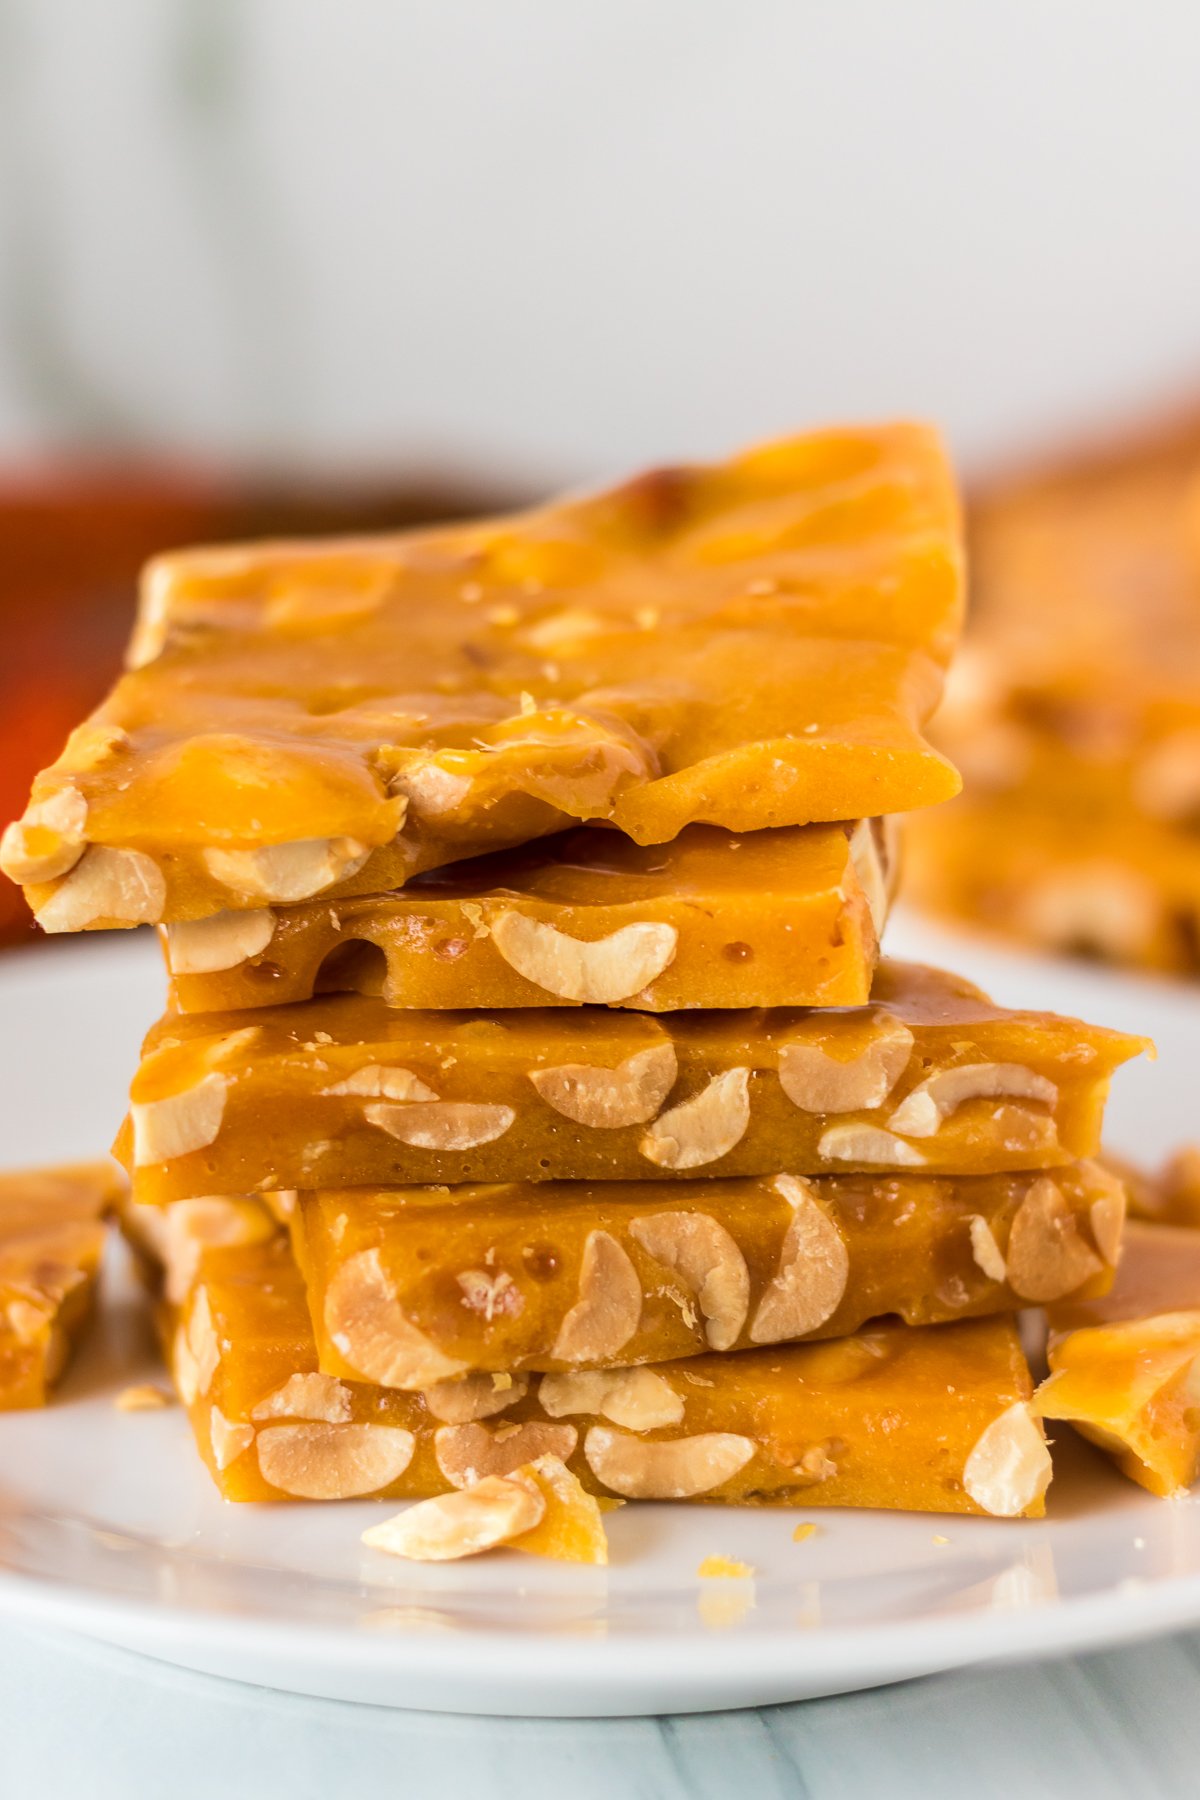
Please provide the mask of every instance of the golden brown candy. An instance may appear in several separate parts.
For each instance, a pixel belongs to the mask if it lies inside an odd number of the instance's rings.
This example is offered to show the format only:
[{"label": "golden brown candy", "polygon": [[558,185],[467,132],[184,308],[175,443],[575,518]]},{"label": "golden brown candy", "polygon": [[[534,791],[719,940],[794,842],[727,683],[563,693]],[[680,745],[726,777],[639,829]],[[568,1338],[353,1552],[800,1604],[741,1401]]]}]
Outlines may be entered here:
[{"label": "golden brown candy", "polygon": [[137,1199],[152,1202],[263,1189],[542,1179],[589,1180],[832,1172],[857,1168],[972,1173],[1061,1165],[1095,1153],[1110,1075],[1143,1041],[1048,1014],[997,1009],[972,985],[935,970],[885,959],[878,967],[870,1006],[845,1009],[675,1012],[654,1016],[594,1006],[574,1011],[513,1010],[496,1016],[394,1010],[378,999],[342,996],[248,1013],[165,1017],[149,1035],[117,1153],[131,1170]]},{"label": "golden brown candy", "polygon": [[148,1284],[170,1306],[181,1305],[193,1285],[202,1257],[209,1249],[234,1247],[265,1242],[281,1233],[284,1221],[259,1200],[246,1196],[210,1195],[177,1201],[167,1206],[141,1204],[136,1198],[124,1197],[118,1207],[118,1222]]},{"label": "golden brown candy", "polygon": [[1032,1383],[1011,1321],[999,1318],[924,1330],[882,1324],[848,1339],[814,1346],[766,1349],[596,1375],[491,1376],[439,1383],[424,1393],[404,1393],[320,1374],[300,1277],[279,1245],[207,1251],[200,1276],[172,1336],[174,1373],[204,1459],[225,1498],[234,1500],[415,1498],[469,1487],[550,1455],[564,1462],[590,1492],[626,1499],[680,1499],[759,1504],[847,1505],[1039,1517],[1051,1464],[1029,1406]]},{"label": "golden brown candy", "polygon": [[124,1187],[115,1169],[107,1161],[0,1174],[0,1410],[42,1406],[59,1377],[90,1312],[104,1241],[104,1217]]},{"label": "golden brown candy", "polygon": [[611,491],[495,521],[386,538],[256,546],[178,555],[149,566],[126,676],[35,785],[29,810],[4,838],[2,860],[49,931],[184,919],[400,886],[420,870],[587,820],[610,820],[640,843],[666,842],[697,820],[741,831],[910,810],[956,791],[955,772],[921,737],[959,628],[961,582],[955,495],[940,444],[927,428],[899,425],[817,433],[759,447],[721,464],[655,471]]},{"label": "golden brown candy", "polygon": [[842,1337],[878,1315],[895,1313],[912,1325],[941,1322],[1108,1288],[1119,1246],[1125,1196],[1116,1178],[1087,1163],[1047,1174],[974,1177],[852,1176],[659,1183],[567,1183],[302,1194],[290,1220],[294,1248],[306,1278],[324,1372],[409,1389],[472,1372],[594,1368],[651,1362],[801,1339]]},{"label": "golden brown candy", "polygon": [[906,866],[912,894],[925,906],[972,920],[995,932],[1018,936],[1048,950],[1172,974],[1195,974],[1200,968],[1200,842],[1192,831],[1141,816],[1113,799],[1110,774],[1092,768],[1068,777],[1056,753],[1039,760],[1029,787],[1005,794],[969,794],[912,833],[912,855]]},{"label": "golden brown candy", "polygon": [[600,1501],[588,1493],[567,1467],[554,1455],[544,1455],[504,1476],[486,1476],[471,1486],[432,1497],[365,1531],[362,1540],[371,1548],[416,1561],[455,1560],[501,1546],[564,1561],[607,1564],[608,1552]]},{"label": "golden brown candy", "polygon": [[1128,1164],[1108,1154],[1105,1159],[1107,1164],[1126,1184],[1131,1218],[1153,1223],[1200,1228],[1200,1146],[1186,1143],[1170,1155],[1160,1168],[1152,1172]]},{"label": "golden brown candy", "polygon": [[868,996],[895,872],[895,849],[881,824],[865,822],[736,834],[695,825],[670,844],[643,848],[613,831],[584,827],[541,842],[421,876],[400,892],[180,923],[164,932],[173,1004],[185,1012],[262,1007],[335,990],[378,994],[395,1007],[502,1009],[600,1004],[654,1011],[703,1006],[728,1008],[767,1004],[857,1004]]},{"label": "golden brown candy", "polygon": [[1164,971],[1197,972],[1200,935],[1200,624],[1200,416],[978,493],[971,515],[972,637],[955,670],[938,724],[938,740],[962,767],[967,792],[949,808],[917,821],[912,836],[911,886],[925,903],[1056,949]]},{"label": "golden brown candy", "polygon": [[1157,1495],[1170,1496],[1190,1487],[1200,1476],[1200,1231],[1146,1223],[1130,1222],[1115,1286],[1104,1298],[1066,1301],[1050,1308],[1048,1355],[1051,1374],[1038,1390],[1036,1403],[1043,1418],[1066,1421],[1110,1453],[1125,1474]]}]

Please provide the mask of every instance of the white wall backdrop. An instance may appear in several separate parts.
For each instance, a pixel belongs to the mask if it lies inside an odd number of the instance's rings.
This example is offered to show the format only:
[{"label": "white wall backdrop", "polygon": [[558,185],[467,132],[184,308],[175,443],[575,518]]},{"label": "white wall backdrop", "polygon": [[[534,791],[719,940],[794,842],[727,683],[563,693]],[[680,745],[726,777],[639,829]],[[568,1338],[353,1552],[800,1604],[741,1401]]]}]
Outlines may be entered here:
[{"label": "white wall backdrop", "polygon": [[1200,6],[1186,0],[449,0],[0,0],[0,456],[69,442],[395,463],[432,457],[540,481],[712,448],[830,415],[917,412],[940,417],[970,461],[1200,381]]}]

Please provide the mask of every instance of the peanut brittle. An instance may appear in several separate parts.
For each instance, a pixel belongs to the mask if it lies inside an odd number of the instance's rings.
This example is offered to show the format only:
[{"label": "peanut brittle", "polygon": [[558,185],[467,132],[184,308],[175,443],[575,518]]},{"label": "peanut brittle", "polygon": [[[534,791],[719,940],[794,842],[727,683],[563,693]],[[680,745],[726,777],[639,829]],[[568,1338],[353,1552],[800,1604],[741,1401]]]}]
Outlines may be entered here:
[{"label": "peanut brittle", "polygon": [[1151,1492],[1166,1497],[1180,1493],[1200,1478],[1200,1232],[1183,1227],[1145,1224],[1131,1221],[1115,1285],[1106,1297],[1065,1301],[1049,1308],[1048,1377],[1038,1390],[1035,1402],[1043,1418],[1066,1421],[1113,1456],[1120,1470]]},{"label": "peanut brittle", "polygon": [[41,1407],[62,1372],[90,1311],[104,1240],[104,1217],[124,1187],[118,1174],[109,1162],[94,1162],[0,1174],[0,1410]]},{"label": "peanut brittle", "polygon": [[569,1012],[518,1009],[495,1015],[394,1010],[378,999],[341,995],[253,1012],[164,1017],[149,1035],[116,1153],[132,1174],[136,1199],[151,1202],[260,1190],[555,1179],[592,1180],[771,1174],[783,1167],[804,1175],[858,1168],[973,1173],[1062,1165],[1096,1153],[1109,1077],[1144,1041],[1047,1014],[998,1009],[970,984],[938,971],[883,959],[866,1008],[643,1014],[593,1006]]},{"label": "peanut brittle", "polygon": [[290,1220],[294,1252],[304,1273],[323,1372],[407,1389],[467,1373],[628,1365],[850,1333],[874,1317],[894,1313],[915,1327],[1107,1290],[1118,1253],[1125,1204],[1122,1184],[1097,1165],[1085,1163],[1055,1173],[962,1177],[852,1175],[663,1183],[560,1183],[300,1194]]},{"label": "peanut brittle", "polygon": [[203,1255],[209,1250],[262,1243],[281,1234],[283,1224],[262,1201],[243,1195],[208,1195],[161,1205],[145,1205],[133,1197],[124,1197],[117,1210],[121,1232],[132,1249],[144,1280],[169,1308],[181,1305],[193,1285]]},{"label": "peanut brittle", "polygon": [[449,1561],[503,1547],[565,1561],[607,1564],[608,1553],[601,1506],[617,1504],[595,1499],[556,1456],[545,1455],[504,1475],[483,1477],[471,1486],[429,1498],[363,1533],[363,1542],[371,1548],[416,1561]]},{"label": "peanut brittle", "polygon": [[956,792],[955,772],[922,738],[960,622],[961,590],[956,501],[941,447],[927,428],[898,425],[816,433],[754,449],[725,463],[652,472],[613,490],[486,523],[387,537],[199,551],[160,559],[148,568],[126,676],[35,785],[27,814],[5,834],[1,861],[49,932],[193,919],[224,911],[397,888],[421,870],[588,820],[610,820],[639,843],[666,842],[697,820],[741,831],[910,810]]},{"label": "peanut brittle", "polygon": [[1165,974],[1200,973],[1200,842],[1191,826],[1178,826],[1145,816],[1118,802],[1110,772],[1091,770],[1071,776],[1048,756],[1043,764],[1046,780],[1001,793],[970,793],[913,833],[913,852],[906,867],[912,894],[924,905],[1061,954],[1097,959]]},{"label": "peanut brittle", "polygon": [[1175,1150],[1158,1169],[1149,1171],[1106,1153],[1105,1162],[1122,1180],[1126,1186],[1130,1217],[1145,1222],[1200,1229],[1200,1145],[1184,1144]]},{"label": "peanut brittle", "polygon": [[468,1487],[549,1456],[560,1459],[591,1493],[627,1499],[703,1500],[742,1504],[850,1505],[1017,1516],[1040,1516],[1051,1466],[1029,1403],[1032,1384],[1011,1320],[1000,1318],[920,1331],[886,1323],[835,1343],[704,1357],[654,1368],[441,1381],[418,1394],[347,1381],[319,1372],[301,1279],[280,1245],[209,1251],[172,1337],[174,1374],[202,1455],[224,1497],[233,1500],[416,1498]]},{"label": "peanut brittle", "polygon": [[1200,522],[1200,415],[983,491],[971,507],[973,592],[971,640],[954,671],[936,738],[963,768],[967,792],[943,813],[919,821],[913,834],[912,889],[926,904],[1055,949],[1168,972],[1200,970]]},{"label": "peanut brittle", "polygon": [[427,874],[396,893],[240,913],[166,927],[164,938],[174,1005],[185,1012],[261,1007],[334,991],[377,993],[395,1007],[503,1009],[601,1004],[653,1011],[702,1006],[730,1008],[768,1004],[857,1004],[868,996],[897,866],[891,835],[876,821],[735,834],[693,825],[669,845],[642,848],[617,832],[586,826],[530,846]]}]

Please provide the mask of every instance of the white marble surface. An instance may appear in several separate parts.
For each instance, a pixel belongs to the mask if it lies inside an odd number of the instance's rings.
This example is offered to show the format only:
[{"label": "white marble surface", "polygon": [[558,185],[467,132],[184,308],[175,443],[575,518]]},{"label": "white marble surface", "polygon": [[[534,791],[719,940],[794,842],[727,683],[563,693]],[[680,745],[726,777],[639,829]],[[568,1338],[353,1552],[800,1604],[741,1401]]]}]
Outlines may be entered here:
[{"label": "white marble surface", "polygon": [[1125,1651],[1013,1670],[979,1671],[841,1698],[751,1712],[640,1720],[514,1721],[413,1713],[303,1699],[194,1675],[76,1639],[16,1630],[0,1621],[0,1794],[61,1800],[391,1800],[399,1794],[432,1800],[730,1800],[877,1800],[1193,1800],[1200,1766],[1200,1715],[1193,1701],[1200,1672],[1200,1633],[1172,1638]]}]

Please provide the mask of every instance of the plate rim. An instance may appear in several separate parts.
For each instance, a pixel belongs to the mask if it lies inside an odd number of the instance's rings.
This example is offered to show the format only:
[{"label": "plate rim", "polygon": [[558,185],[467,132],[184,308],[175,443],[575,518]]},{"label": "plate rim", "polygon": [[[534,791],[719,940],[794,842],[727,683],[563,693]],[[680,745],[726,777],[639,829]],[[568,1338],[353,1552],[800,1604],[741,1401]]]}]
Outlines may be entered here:
[{"label": "plate rim", "polygon": [[[220,1674],[213,1664],[233,1648],[238,1671],[229,1677],[282,1691],[319,1692],[276,1679],[282,1669],[293,1679],[314,1667],[328,1675],[333,1657],[341,1675],[408,1683],[417,1696],[387,1703],[408,1709],[522,1716],[623,1716],[733,1709],[811,1697],[811,1675],[818,1674],[821,1693],[849,1692],[961,1669],[1104,1651],[1200,1623],[1200,1573],[1127,1581],[1092,1594],[1038,1601],[1003,1612],[942,1613],[866,1626],[824,1625],[817,1629],[765,1627],[742,1639],[711,1631],[689,1635],[648,1628],[620,1638],[623,1667],[615,1685],[607,1644],[554,1631],[482,1625],[436,1633],[397,1629],[394,1634],[364,1632],[316,1620],[292,1621],[218,1613],[192,1603],[156,1603],[0,1567],[0,1608],[9,1618],[62,1628],[178,1667]],[[659,1681],[667,1653],[672,1704],[562,1705],[583,1696],[616,1698],[649,1677]],[[246,1674],[246,1662],[258,1661],[274,1673]],[[361,1704],[379,1704],[372,1696],[342,1695]]]}]

